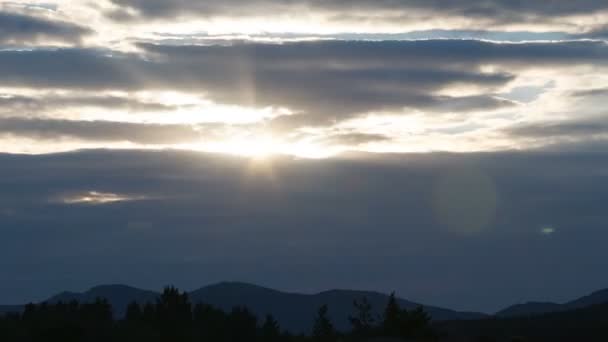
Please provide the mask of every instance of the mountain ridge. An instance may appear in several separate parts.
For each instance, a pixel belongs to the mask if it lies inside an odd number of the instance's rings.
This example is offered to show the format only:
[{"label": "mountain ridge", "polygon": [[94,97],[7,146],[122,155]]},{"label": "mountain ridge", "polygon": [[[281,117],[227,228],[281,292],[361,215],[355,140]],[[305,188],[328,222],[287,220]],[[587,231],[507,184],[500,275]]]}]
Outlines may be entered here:
[{"label": "mountain ridge", "polygon": [[[328,305],[330,317],[338,329],[347,329],[349,325],[348,316],[353,312],[353,301],[366,297],[374,311],[374,316],[379,317],[388,300],[388,295],[377,291],[352,290],[348,289],[332,289],[310,294],[283,291],[239,281],[225,281],[204,286],[188,292],[191,303],[205,303],[226,311],[238,306],[245,306],[260,318],[270,313],[280,322],[283,328],[295,332],[305,332],[310,328],[317,309],[322,305]],[[398,297],[399,306],[410,310],[422,306],[435,321],[472,320],[493,317],[512,317],[536,315],[577,309],[608,302],[608,289],[603,289],[562,304],[547,302],[530,302],[512,305],[492,315],[475,312],[460,311],[414,302]],[[128,304],[136,300],[139,304],[154,303],[161,293],[155,291],[147,290],[121,284],[107,284],[93,287],[83,292],[64,291],[49,298],[44,302],[55,303],[60,301],[65,302],[76,300],[80,302],[91,302],[99,298],[105,298],[111,303],[116,317],[124,316]],[[21,311],[24,306],[10,305],[0,307],[0,314]]]},{"label": "mountain ridge", "polygon": [[[380,292],[336,289],[323,291],[312,294],[306,294],[281,291],[266,287],[238,281],[227,281],[207,285],[188,292],[191,303],[205,303],[226,311],[238,306],[245,306],[260,318],[270,313],[280,322],[282,327],[293,332],[307,332],[312,325],[316,312],[321,305],[327,304],[329,308],[329,315],[338,329],[345,329],[349,327],[348,316],[353,312],[353,301],[366,297],[374,309],[374,315],[379,316],[388,301],[388,295]],[[92,302],[99,298],[105,298],[111,303],[116,317],[124,316],[128,304],[134,301],[144,304],[148,302],[154,303],[161,293],[119,284],[95,286],[83,292],[75,292],[65,291],[57,294],[44,301],[49,303],[77,301],[82,302]],[[399,304],[406,309],[412,309],[422,305],[434,320],[447,320],[476,319],[486,317],[484,313],[462,312],[444,308],[421,304],[404,299],[398,298]],[[23,310],[23,306],[0,306],[0,313]]]},{"label": "mountain ridge", "polygon": [[494,316],[501,317],[511,317],[537,315],[542,314],[560,312],[574,310],[605,303],[608,303],[608,289],[603,289],[592,292],[592,293],[564,303],[544,302],[529,302],[512,305],[504,309],[497,312]]}]

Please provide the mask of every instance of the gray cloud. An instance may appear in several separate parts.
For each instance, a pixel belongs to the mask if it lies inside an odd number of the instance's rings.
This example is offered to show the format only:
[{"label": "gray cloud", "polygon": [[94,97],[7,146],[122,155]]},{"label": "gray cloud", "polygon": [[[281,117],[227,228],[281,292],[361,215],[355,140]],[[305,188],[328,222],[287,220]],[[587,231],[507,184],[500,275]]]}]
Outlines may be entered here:
[{"label": "gray cloud", "polygon": [[377,142],[384,142],[392,140],[390,137],[385,135],[379,134],[357,133],[339,133],[337,134],[333,134],[321,139],[323,144],[332,145],[338,145],[355,146],[368,143]]},{"label": "gray cloud", "polygon": [[555,17],[595,13],[608,10],[608,6],[600,1],[592,0],[557,0],[549,2],[527,2],[504,0],[492,0],[488,1],[464,0],[449,1],[433,0],[321,0],[292,1],[286,0],[261,0],[245,1],[239,0],[227,2],[182,0],[177,1],[149,0],[112,0],[116,5],[125,6],[110,15],[123,19],[130,16],[124,11],[124,7],[134,10],[139,18],[164,18],[178,16],[214,17],[219,16],[237,17],[241,16],[262,16],[274,13],[287,13],[294,14],[300,12],[324,13],[335,16],[335,20],[344,19],[367,19],[380,17],[387,21],[400,19],[406,23],[418,22],[433,18],[438,19],[471,17],[494,23],[522,23],[545,19],[555,19]]},{"label": "gray cloud", "polygon": [[179,108],[178,106],[167,105],[162,103],[146,102],[127,97],[109,96],[73,95],[47,95],[34,97],[17,95],[4,95],[0,94],[0,112],[5,112],[14,115],[15,111],[20,113],[37,114],[44,114],[45,111],[69,108],[96,107],[108,109],[122,109],[132,111],[170,111]]},{"label": "gray cloud", "polygon": [[72,49],[0,50],[0,81],[4,86],[45,88],[52,89],[83,89],[90,90],[144,88],[145,75],[139,75],[138,70],[132,68],[143,62],[133,55],[124,55],[101,50],[72,48]]},{"label": "gray cloud", "polygon": [[520,125],[510,128],[504,131],[509,135],[514,137],[533,138],[588,138],[597,135],[604,135],[608,136],[608,118],[602,117],[600,118],[593,118],[573,120],[567,120]]},{"label": "gray cloud", "polygon": [[608,96],[608,88],[595,88],[597,89],[592,89],[577,91],[573,93],[573,96],[578,97],[587,97],[604,96]]},{"label": "gray cloud", "polygon": [[40,43],[56,42],[73,43],[79,43],[83,37],[93,32],[92,30],[75,24],[61,21],[53,21],[48,19],[24,15],[23,14],[4,12],[0,11],[0,43],[5,44],[17,44]]},{"label": "gray cloud", "polygon": [[0,118],[0,135],[8,135],[33,138],[54,140],[65,137],[81,140],[102,142],[107,141],[120,142],[125,141],[143,144],[173,144],[199,142],[206,137],[203,127],[188,125],[178,125],[146,124],[104,121],[83,121],[40,119]]},{"label": "gray cloud", "polygon": [[604,26],[597,27],[592,30],[590,32],[583,34],[581,34],[577,37],[581,38],[600,39],[608,39],[608,25],[602,25]]},{"label": "gray cloud", "polygon": [[[101,50],[69,49],[0,52],[0,82],[6,86],[100,90],[107,89],[137,90],[146,89],[165,89],[204,92],[217,102],[255,107],[284,106],[302,114],[279,119],[277,126],[298,124],[312,125],[338,121],[371,111],[411,108],[434,112],[486,110],[513,105],[510,101],[495,97],[493,90],[513,80],[517,75],[504,72],[489,73],[480,71],[482,66],[491,64],[513,73],[522,68],[564,66],[585,64],[604,66],[608,60],[608,44],[598,41],[538,42],[534,43],[502,44],[470,40],[429,40],[425,41],[325,41],[277,44],[236,43],[229,46],[177,46],[141,44],[146,56]],[[472,86],[483,90],[476,96],[451,97],[437,94],[443,89],[456,86]]]}]

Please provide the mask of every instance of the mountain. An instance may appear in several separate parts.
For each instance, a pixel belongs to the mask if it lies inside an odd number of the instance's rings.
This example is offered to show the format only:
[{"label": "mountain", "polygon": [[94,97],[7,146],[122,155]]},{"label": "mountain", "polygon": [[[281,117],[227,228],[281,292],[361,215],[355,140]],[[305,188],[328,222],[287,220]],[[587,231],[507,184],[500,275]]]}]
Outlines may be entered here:
[{"label": "mountain", "polygon": [[608,289],[604,289],[562,304],[546,302],[530,302],[523,304],[518,304],[511,306],[496,313],[495,316],[502,317],[511,317],[535,315],[573,310],[584,308],[599,304],[608,303]]},{"label": "mountain", "polygon": [[60,301],[65,302],[76,300],[82,303],[93,302],[98,298],[105,298],[110,302],[117,317],[122,317],[126,313],[126,309],[129,303],[136,301],[143,304],[149,302],[154,303],[159,295],[159,293],[123,285],[105,285],[94,287],[83,293],[67,292],[63,292],[48,299],[46,302],[55,303]]},{"label": "mountain", "polygon": [[496,313],[496,316],[501,317],[512,317],[519,316],[534,315],[552,312],[556,312],[564,310],[561,304],[554,303],[548,302],[528,302],[521,304],[516,304],[506,308]]},{"label": "mountain", "polygon": [[605,289],[594,292],[589,295],[580,298],[569,302],[564,305],[571,309],[582,308],[597,304],[608,303],[608,289]]},{"label": "mountain", "polygon": [[[307,332],[312,326],[315,315],[319,307],[324,304],[328,305],[330,317],[338,329],[349,329],[348,316],[353,312],[353,301],[365,297],[371,303],[375,315],[379,316],[388,301],[388,295],[376,292],[345,290],[332,290],[310,295],[284,292],[244,283],[232,282],[226,282],[207,286],[189,293],[193,302],[204,302],[225,310],[230,310],[233,306],[245,305],[260,317],[270,313],[277,318],[283,328],[296,332]],[[480,313],[460,312],[447,309],[419,304],[399,298],[399,303],[403,308],[412,309],[422,305],[434,320],[446,320],[477,319],[486,316]]]},{"label": "mountain", "polygon": [[[272,314],[281,324],[282,328],[298,333],[303,332],[308,332],[312,326],[314,318],[318,309],[321,305],[327,304],[329,308],[329,313],[336,327],[340,329],[349,329],[348,316],[353,312],[353,301],[365,297],[372,305],[375,314],[379,317],[388,300],[388,295],[376,292],[345,290],[335,290],[327,291],[316,294],[303,294],[283,292],[246,283],[232,282],[224,282],[203,287],[189,293],[190,298],[193,303],[207,303],[223,310],[228,311],[237,306],[246,306],[261,319],[267,314]],[[82,302],[92,302],[99,298],[106,298],[111,304],[117,317],[123,316],[129,303],[135,301],[140,303],[155,302],[160,293],[122,285],[105,285],[95,287],[83,293],[69,292],[64,292],[49,298],[47,302],[55,303],[59,301],[68,302],[75,300]],[[434,320],[446,320],[477,319],[487,316],[480,313],[460,312],[432,306],[427,306],[399,298],[399,303],[403,308],[412,309],[422,305]],[[21,307],[12,307],[10,311],[21,310]]]}]

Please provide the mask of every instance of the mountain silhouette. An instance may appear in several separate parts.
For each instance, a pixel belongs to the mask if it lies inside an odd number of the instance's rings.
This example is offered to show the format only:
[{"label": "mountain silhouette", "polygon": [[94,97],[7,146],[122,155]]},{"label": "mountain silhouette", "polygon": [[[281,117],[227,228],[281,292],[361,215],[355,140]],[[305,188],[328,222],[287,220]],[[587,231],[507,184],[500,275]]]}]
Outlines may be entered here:
[{"label": "mountain silhouette", "polygon": [[[193,302],[204,302],[225,310],[229,310],[235,306],[245,306],[249,308],[260,318],[269,313],[278,319],[282,327],[294,332],[301,332],[308,331],[312,325],[314,317],[320,306],[328,305],[330,317],[337,329],[344,330],[349,328],[348,316],[353,313],[353,301],[365,297],[371,303],[375,316],[379,316],[388,301],[388,295],[377,292],[346,290],[332,290],[310,295],[284,292],[245,283],[233,282],[224,282],[201,288],[190,293],[190,297]],[[411,309],[423,306],[428,314],[435,320],[450,320],[477,319],[487,316],[481,313],[461,312],[412,302],[399,298],[399,303],[402,308]]]},{"label": "mountain silhouette", "polygon": [[[308,332],[313,324],[313,320],[320,306],[327,304],[329,308],[329,315],[337,329],[346,330],[351,328],[347,317],[353,313],[353,302],[364,297],[372,304],[374,315],[379,316],[388,301],[388,295],[377,292],[346,290],[334,290],[311,294],[290,293],[241,282],[224,282],[206,286],[188,293],[192,303],[200,302],[209,304],[223,310],[228,311],[237,306],[246,306],[261,319],[267,314],[272,314],[279,322],[282,328],[297,333]],[[83,293],[71,292],[62,292],[45,301],[51,303],[77,301],[84,303],[93,302],[98,298],[105,298],[111,303],[116,317],[123,317],[130,302],[136,301],[142,304],[149,302],[154,303],[160,293],[122,285],[105,285],[92,288]],[[422,305],[434,320],[463,320],[483,318],[486,314],[467,312],[460,312],[448,309],[420,304],[403,299],[399,299],[399,303],[402,308],[413,309]],[[0,307],[0,312],[20,311],[23,307],[15,306]]]},{"label": "mountain silhouette", "polygon": [[608,303],[608,289],[604,289],[565,303],[561,304],[549,302],[531,302],[513,305],[494,314],[499,317],[510,317],[536,315],[574,310],[605,303]]},{"label": "mountain silhouette", "polygon": [[147,302],[154,303],[160,294],[153,291],[144,290],[124,285],[104,285],[94,287],[83,293],[67,292],[63,292],[52,297],[45,301],[49,303],[68,302],[75,300],[82,303],[89,303],[93,302],[98,298],[105,298],[111,303],[115,317],[123,317],[126,311],[128,304],[134,301],[142,304]]},{"label": "mountain silhouette", "polygon": [[[261,319],[267,314],[272,314],[279,322],[283,328],[296,333],[308,332],[319,307],[326,304],[329,308],[328,315],[338,329],[345,330],[349,328],[348,316],[353,313],[353,301],[365,297],[372,306],[374,316],[378,317],[386,306],[388,295],[373,291],[335,290],[324,291],[316,294],[305,294],[285,292],[242,282],[223,282],[202,287],[188,293],[192,303],[206,303],[223,310],[228,311],[237,306],[246,306]],[[134,301],[142,304],[155,302],[161,293],[123,285],[105,285],[94,287],[84,292],[61,292],[45,301],[51,303],[77,301],[85,303],[94,301],[98,298],[104,298],[111,302],[116,318],[124,317],[128,304]],[[495,317],[508,317],[527,316],[568,311],[584,308],[599,304],[608,303],[608,289],[604,289],[562,304],[547,302],[530,302],[511,306],[496,313]],[[473,320],[490,317],[490,315],[472,312],[463,312],[417,303],[403,299],[398,299],[399,305],[403,308],[411,310],[421,305],[434,321]],[[21,311],[24,306],[0,306],[0,314]]]}]

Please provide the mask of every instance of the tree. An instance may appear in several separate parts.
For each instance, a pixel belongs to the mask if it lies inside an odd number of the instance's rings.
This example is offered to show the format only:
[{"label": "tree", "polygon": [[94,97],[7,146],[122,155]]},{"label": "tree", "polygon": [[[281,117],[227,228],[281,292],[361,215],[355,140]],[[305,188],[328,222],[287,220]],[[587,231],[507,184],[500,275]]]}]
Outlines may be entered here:
[{"label": "tree", "polygon": [[193,320],[196,333],[198,340],[207,341],[220,341],[225,340],[228,335],[228,323],[227,314],[223,311],[206,304],[198,303],[193,310]]},{"label": "tree", "polygon": [[426,338],[431,337],[434,335],[432,330],[430,326],[431,317],[425,312],[422,306],[418,306],[415,310],[408,312],[406,318],[407,320],[405,325],[406,331],[404,332],[410,336],[408,337],[422,338]]},{"label": "tree", "polygon": [[156,311],[155,307],[152,303],[148,302],[143,306],[142,314],[143,318],[143,320],[147,323],[151,323],[155,321],[156,317]]},{"label": "tree", "polygon": [[125,316],[125,320],[129,322],[139,322],[141,321],[143,317],[143,313],[140,305],[136,302],[132,302],[128,305]]},{"label": "tree", "polygon": [[395,293],[393,291],[390,296],[386,307],[384,311],[382,326],[382,331],[385,336],[396,337],[400,337],[401,333],[401,329],[402,319],[403,313],[396,299]]},{"label": "tree", "polygon": [[372,307],[366,297],[362,297],[361,301],[354,300],[353,305],[355,309],[355,316],[349,316],[349,320],[353,328],[353,332],[356,336],[365,338],[370,336],[374,328],[375,321],[373,317]]},{"label": "tree", "polygon": [[281,337],[280,327],[278,323],[272,315],[268,314],[265,319],[264,323],[262,324],[261,331],[261,335],[262,341],[267,342],[272,342],[279,341]]},{"label": "tree", "polygon": [[330,341],[334,341],[336,336],[336,332],[333,325],[330,320],[327,316],[328,312],[328,305],[324,305],[319,308],[314,324],[313,329],[313,340],[323,342]]},{"label": "tree", "polygon": [[174,287],[166,287],[156,303],[156,313],[162,340],[174,342],[185,341],[190,332],[192,321],[192,309],[186,292],[182,293]]},{"label": "tree", "polygon": [[247,342],[255,340],[257,333],[257,317],[246,308],[244,307],[234,307],[228,316],[228,330],[230,337],[230,341],[235,342]]}]

